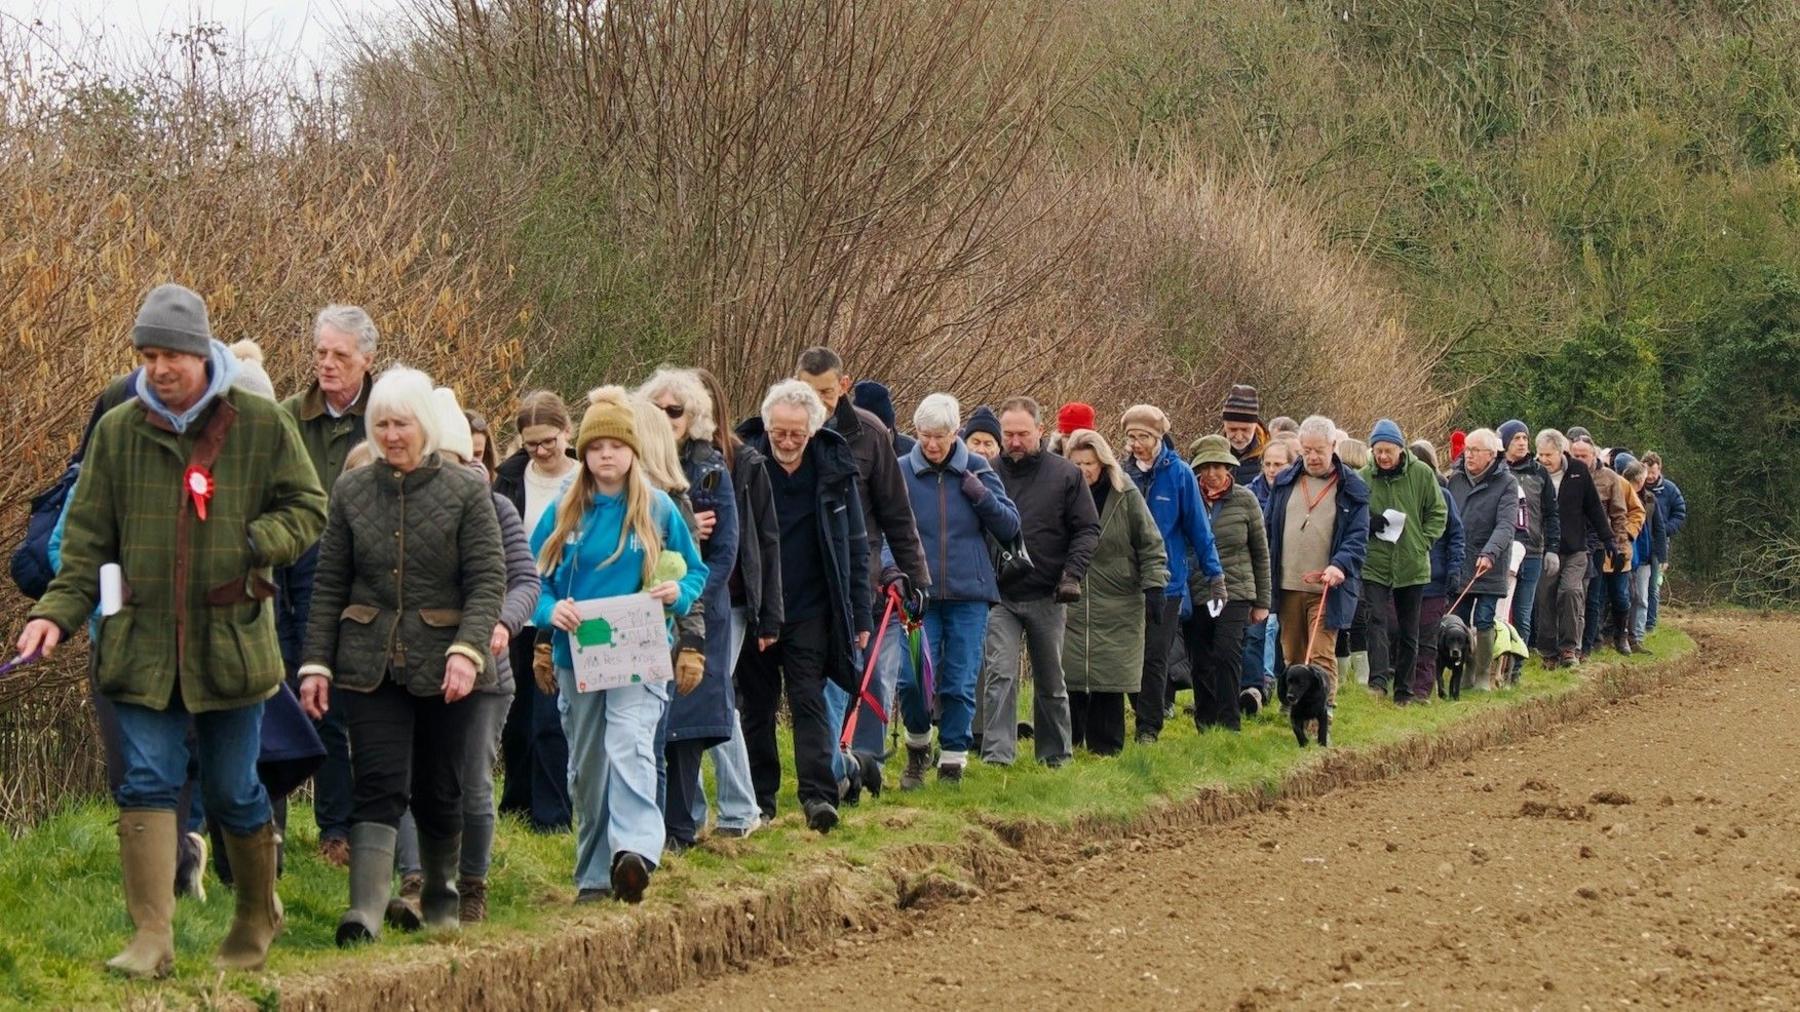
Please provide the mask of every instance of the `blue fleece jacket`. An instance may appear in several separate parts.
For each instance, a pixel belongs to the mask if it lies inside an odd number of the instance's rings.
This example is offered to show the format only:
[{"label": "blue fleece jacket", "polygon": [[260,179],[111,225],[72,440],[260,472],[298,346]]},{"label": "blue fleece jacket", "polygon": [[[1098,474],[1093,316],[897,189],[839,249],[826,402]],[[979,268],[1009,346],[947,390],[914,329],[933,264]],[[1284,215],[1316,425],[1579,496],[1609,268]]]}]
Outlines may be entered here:
[{"label": "blue fleece jacket", "polygon": [[1134,460],[1125,462],[1124,468],[1139,488],[1164,539],[1170,575],[1165,595],[1187,600],[1189,554],[1199,560],[1202,575],[1209,581],[1224,576],[1206,510],[1193,469],[1165,441],[1150,470],[1145,472]]},{"label": "blue fleece jacket", "polygon": [[[542,587],[533,625],[541,629],[552,628],[551,613],[559,600],[589,600],[633,594],[643,590],[642,572],[644,553],[634,534],[618,558],[602,567],[618,545],[627,512],[624,493],[616,495],[596,495],[574,536],[569,541],[555,570],[541,578]],[[651,510],[661,532],[665,549],[681,553],[687,566],[673,610],[675,616],[685,616],[703,591],[709,572],[687,526],[670,496],[658,489],[652,493]],[[531,552],[537,557],[555,527],[559,503],[551,503],[531,537]],[[574,666],[567,633],[557,629],[553,635],[554,662],[564,668]]]}]

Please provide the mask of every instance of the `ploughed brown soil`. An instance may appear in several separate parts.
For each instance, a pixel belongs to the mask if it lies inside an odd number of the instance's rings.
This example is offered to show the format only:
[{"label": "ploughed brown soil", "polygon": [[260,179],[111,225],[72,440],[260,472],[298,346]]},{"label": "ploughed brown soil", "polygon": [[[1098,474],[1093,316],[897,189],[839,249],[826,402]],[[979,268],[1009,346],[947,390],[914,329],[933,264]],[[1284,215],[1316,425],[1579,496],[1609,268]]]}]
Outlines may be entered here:
[{"label": "ploughed brown soil", "polygon": [[642,1000],[642,1007],[667,1009],[922,1008],[1260,1008],[1293,1006],[1572,1007],[1635,1004],[1689,1008],[1800,1007],[1800,621],[1713,617],[1688,625],[1703,645],[1702,673],[1598,709],[1581,720],[1432,769],[1278,806],[1219,825],[1046,851],[998,889],[918,905],[874,931],[849,930],[831,947]]}]

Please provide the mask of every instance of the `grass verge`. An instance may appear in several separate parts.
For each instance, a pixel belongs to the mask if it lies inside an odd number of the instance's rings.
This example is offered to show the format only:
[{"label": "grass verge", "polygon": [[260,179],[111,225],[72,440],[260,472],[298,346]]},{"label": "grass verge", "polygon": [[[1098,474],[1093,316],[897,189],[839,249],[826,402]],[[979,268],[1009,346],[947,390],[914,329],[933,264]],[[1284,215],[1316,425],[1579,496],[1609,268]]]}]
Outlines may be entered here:
[{"label": "grass verge", "polygon": [[[129,934],[118,888],[114,811],[98,802],[77,805],[21,838],[0,840],[0,1005],[75,1007],[283,1006],[297,999],[308,1004],[343,983],[351,969],[376,971],[431,964],[452,975],[481,950],[574,937],[592,927],[611,939],[629,938],[668,961],[709,945],[720,949],[702,964],[671,968],[677,977],[715,971],[801,941],[820,926],[783,922],[777,905],[767,907],[752,932],[699,941],[679,937],[699,924],[722,930],[720,909],[752,910],[754,898],[786,890],[818,905],[832,924],[859,904],[823,898],[836,887],[814,873],[848,871],[848,880],[886,892],[880,902],[906,904],[935,889],[956,888],[957,874],[938,866],[943,855],[1020,825],[1127,827],[1153,810],[1193,799],[1204,790],[1274,790],[1287,779],[1335,760],[1316,749],[1299,751],[1284,720],[1269,713],[1248,722],[1242,734],[1200,733],[1178,716],[1159,743],[1108,759],[1082,755],[1065,769],[971,767],[961,788],[885,794],[847,812],[841,829],[823,840],[805,830],[794,812],[791,784],[776,825],[746,841],[717,841],[665,862],[640,913],[609,905],[577,911],[570,906],[571,837],[534,835],[507,821],[497,838],[490,884],[490,920],[454,940],[389,934],[372,950],[345,955],[333,947],[333,930],[346,898],[344,873],[317,860],[310,811],[298,806],[291,819],[289,865],[281,886],[289,923],[266,974],[223,976],[210,969],[210,955],[230,920],[232,894],[210,878],[208,901],[182,900],[176,915],[177,970],[169,982],[128,984],[107,976],[103,964]],[[1333,733],[1335,756],[1421,739],[1481,715],[1569,693],[1595,670],[1545,672],[1532,664],[1518,688],[1402,710],[1349,686],[1342,691]],[[1623,660],[1630,666],[1667,661],[1692,651],[1691,638],[1667,628],[1650,637],[1651,656]],[[654,984],[648,977],[619,984],[621,994]],[[894,756],[888,772],[897,780],[901,760]]]}]

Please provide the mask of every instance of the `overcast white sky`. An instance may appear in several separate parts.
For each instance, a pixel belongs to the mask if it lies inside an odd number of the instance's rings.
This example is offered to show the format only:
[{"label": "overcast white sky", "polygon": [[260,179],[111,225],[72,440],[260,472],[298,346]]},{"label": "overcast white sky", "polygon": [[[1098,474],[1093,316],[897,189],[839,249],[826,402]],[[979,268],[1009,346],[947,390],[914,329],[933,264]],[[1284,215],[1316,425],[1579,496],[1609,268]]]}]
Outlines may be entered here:
[{"label": "overcast white sky", "polygon": [[294,58],[299,65],[329,69],[337,62],[331,42],[346,28],[367,29],[389,21],[406,0],[0,0],[0,30],[10,37],[23,30],[34,37],[34,49],[43,52],[71,51],[80,45],[94,46],[97,37],[106,52],[141,52],[145,46],[169,47],[168,34],[183,31],[197,23],[217,23],[242,51]]}]

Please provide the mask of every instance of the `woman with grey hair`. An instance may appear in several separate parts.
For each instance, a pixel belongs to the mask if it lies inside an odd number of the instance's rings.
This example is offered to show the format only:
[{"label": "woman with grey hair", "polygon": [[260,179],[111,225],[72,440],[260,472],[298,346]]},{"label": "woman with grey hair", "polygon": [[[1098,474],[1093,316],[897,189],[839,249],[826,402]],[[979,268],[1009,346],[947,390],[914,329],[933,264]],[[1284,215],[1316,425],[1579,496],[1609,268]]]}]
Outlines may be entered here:
[{"label": "woman with grey hair", "polygon": [[339,923],[336,940],[342,947],[377,938],[389,896],[399,821],[410,805],[419,827],[423,920],[433,927],[455,928],[461,915],[457,885],[464,827],[461,792],[475,713],[470,694],[497,684],[491,645],[506,593],[506,576],[500,529],[486,481],[438,452],[445,433],[430,379],[418,370],[395,368],[382,375],[371,390],[366,417],[370,440],[382,456],[380,463],[345,474],[334,489],[321,546],[300,676],[302,705],[316,721],[334,704],[344,708],[351,744],[354,781],[350,836],[350,907]]},{"label": "woman with grey hair", "polygon": [[1163,536],[1136,483],[1127,478],[1105,440],[1091,430],[1078,430],[1069,437],[1066,456],[1082,471],[1100,518],[1100,535],[1077,602],[1068,606],[1062,662],[1070,700],[1072,744],[1098,755],[1115,755],[1123,749],[1125,732],[1124,697],[1141,689],[1147,607],[1162,604],[1170,576]]},{"label": "woman with grey hair", "polygon": [[1499,601],[1507,595],[1511,546],[1518,526],[1520,505],[1516,479],[1500,459],[1503,447],[1495,430],[1483,428],[1467,434],[1463,454],[1452,467],[1447,486],[1464,525],[1466,549],[1464,564],[1451,589],[1452,599],[1461,594],[1463,600],[1454,611],[1477,631],[1470,685],[1476,692],[1490,689],[1490,667],[1496,638],[1495,623]]},{"label": "woman with grey hair", "polygon": [[[1006,542],[1018,536],[1019,516],[999,477],[982,456],[970,450],[957,435],[961,422],[959,402],[949,394],[934,393],[921,400],[913,416],[917,442],[900,463],[931,577],[931,586],[921,618],[936,682],[938,741],[937,773],[940,783],[959,784],[972,745],[976,687],[980,670],[989,608],[1000,600],[994,569],[989,560],[987,537]],[[915,669],[903,671],[898,683],[898,699],[906,730],[907,764],[901,782],[902,791],[921,788],[931,764],[932,707]]]},{"label": "woman with grey hair", "polygon": [[708,576],[701,598],[704,616],[704,676],[694,691],[672,698],[668,713],[665,751],[669,784],[664,821],[671,846],[680,849],[693,844],[703,823],[694,817],[696,799],[704,816],[701,765],[704,752],[740,737],[732,671],[733,665],[730,581],[738,558],[740,538],[736,493],[725,458],[713,441],[716,431],[714,404],[702,382],[693,372],[664,367],[653,373],[638,389],[637,395],[662,410],[676,444]]}]

